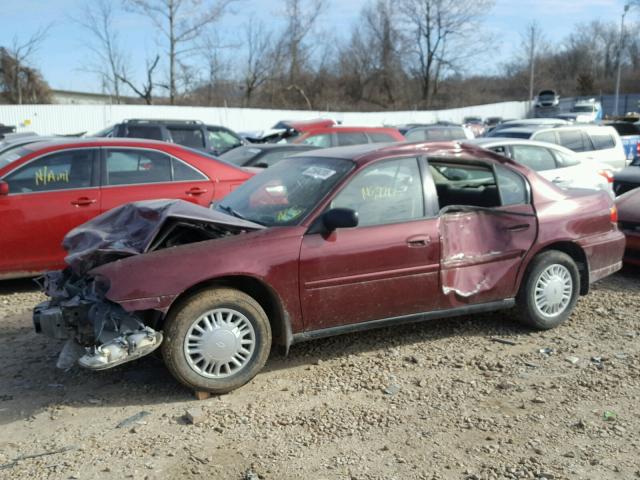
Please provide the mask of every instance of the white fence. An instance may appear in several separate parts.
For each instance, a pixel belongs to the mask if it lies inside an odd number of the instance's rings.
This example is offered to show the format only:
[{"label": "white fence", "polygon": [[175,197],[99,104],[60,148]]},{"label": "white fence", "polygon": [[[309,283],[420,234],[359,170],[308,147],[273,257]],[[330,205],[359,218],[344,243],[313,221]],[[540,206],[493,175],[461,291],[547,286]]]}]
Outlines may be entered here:
[{"label": "white fence", "polygon": [[223,125],[237,131],[246,131],[267,129],[280,120],[301,120],[321,117],[334,119],[346,125],[376,126],[418,122],[427,123],[441,120],[459,122],[466,116],[500,116],[504,118],[525,118],[527,111],[528,102],[506,102],[493,104],[438,111],[393,111],[371,112],[339,112],[201,107],[126,105],[0,105],[0,123],[17,126],[17,131],[33,131],[41,135],[56,134],[73,134],[83,132],[94,133],[110,125],[128,118],[183,119],[192,119],[215,125]]}]

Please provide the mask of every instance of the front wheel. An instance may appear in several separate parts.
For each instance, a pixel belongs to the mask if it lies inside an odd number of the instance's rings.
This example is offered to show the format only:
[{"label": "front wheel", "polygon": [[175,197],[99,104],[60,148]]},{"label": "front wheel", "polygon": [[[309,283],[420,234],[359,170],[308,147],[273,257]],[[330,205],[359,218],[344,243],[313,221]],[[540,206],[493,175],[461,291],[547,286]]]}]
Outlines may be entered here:
[{"label": "front wheel", "polygon": [[580,278],[578,269],[574,260],[568,255],[562,252],[553,250],[544,252],[535,257],[529,268],[517,298],[520,320],[531,327],[544,330],[553,328],[564,322],[569,316],[575,306],[580,289]]},{"label": "front wheel", "polygon": [[166,365],[177,380],[196,391],[205,391],[218,394],[226,393],[243,385],[252,379],[263,367],[268,357],[271,344],[271,330],[267,316],[261,306],[251,297],[240,291],[227,288],[215,288],[197,293],[179,303],[168,315],[164,330],[165,338],[161,348]]}]

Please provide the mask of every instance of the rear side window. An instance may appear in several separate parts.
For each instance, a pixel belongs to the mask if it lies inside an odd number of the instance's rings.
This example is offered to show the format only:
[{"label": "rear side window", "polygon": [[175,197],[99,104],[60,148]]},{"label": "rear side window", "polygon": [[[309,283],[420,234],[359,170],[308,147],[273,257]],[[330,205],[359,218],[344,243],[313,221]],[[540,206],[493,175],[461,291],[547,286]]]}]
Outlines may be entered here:
[{"label": "rear side window", "polygon": [[172,172],[174,181],[193,181],[208,180],[205,176],[190,166],[183,162],[174,158],[171,158]]},{"label": "rear side window", "polygon": [[511,147],[513,152],[512,159],[536,171],[542,171],[554,169],[556,168],[555,160],[551,153],[546,148],[528,145],[514,145]]},{"label": "rear side window", "polygon": [[197,149],[205,147],[203,133],[201,129],[190,129],[171,127],[167,127],[171,135],[173,142],[177,144],[186,146]]},{"label": "rear side window", "polygon": [[315,146],[322,148],[326,148],[331,147],[331,134],[320,134],[314,135],[308,137],[303,140],[303,143]]},{"label": "rear side window", "polygon": [[9,193],[23,193],[85,188],[93,186],[92,177],[94,149],[83,149],[81,150],[69,150],[48,155],[42,158],[33,161],[15,171],[4,178],[9,185]]},{"label": "rear side window", "polygon": [[105,155],[106,163],[105,167],[106,173],[105,185],[125,185],[167,182],[171,181],[171,158],[167,155],[163,153],[145,150],[123,149],[105,149]]},{"label": "rear side window", "polygon": [[496,166],[497,181],[503,206],[523,204],[528,202],[528,193],[524,179],[518,174],[502,166]]},{"label": "rear side window", "polygon": [[393,142],[397,141],[390,135],[385,133],[373,132],[369,132],[368,135],[371,141],[371,143],[382,143]]},{"label": "rear side window", "polygon": [[157,140],[164,140],[161,129],[160,127],[144,126],[129,125],[126,129],[125,137],[140,138],[150,139]]},{"label": "rear side window", "polygon": [[601,150],[610,149],[615,147],[615,140],[612,135],[608,134],[590,134],[591,140],[593,144],[595,150]]},{"label": "rear side window", "polygon": [[583,152],[592,150],[592,148],[588,138],[584,133],[578,130],[569,130],[565,131],[558,131],[559,143],[563,146],[567,148],[576,152]]},{"label": "rear side window", "polygon": [[344,146],[357,145],[369,143],[366,134],[357,132],[345,132],[337,134],[337,141],[339,146]]},{"label": "rear side window", "polygon": [[417,129],[419,130],[411,130],[406,133],[405,134],[405,138],[410,141],[423,141],[426,139],[426,135],[425,130],[421,129]]}]

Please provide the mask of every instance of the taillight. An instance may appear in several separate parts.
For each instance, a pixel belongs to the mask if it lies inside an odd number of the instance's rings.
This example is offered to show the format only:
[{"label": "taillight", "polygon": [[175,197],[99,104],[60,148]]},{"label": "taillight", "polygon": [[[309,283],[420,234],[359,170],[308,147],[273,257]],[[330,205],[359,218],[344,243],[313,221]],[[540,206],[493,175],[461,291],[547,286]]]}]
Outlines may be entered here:
[{"label": "taillight", "polygon": [[618,212],[616,207],[615,206],[610,208],[610,220],[613,224],[617,224],[618,222]]},{"label": "taillight", "polygon": [[640,142],[637,142],[636,147],[636,156],[640,157]]},{"label": "taillight", "polygon": [[598,174],[606,179],[608,183],[613,183],[614,179],[614,177],[613,172],[609,170],[604,169],[598,171]]}]

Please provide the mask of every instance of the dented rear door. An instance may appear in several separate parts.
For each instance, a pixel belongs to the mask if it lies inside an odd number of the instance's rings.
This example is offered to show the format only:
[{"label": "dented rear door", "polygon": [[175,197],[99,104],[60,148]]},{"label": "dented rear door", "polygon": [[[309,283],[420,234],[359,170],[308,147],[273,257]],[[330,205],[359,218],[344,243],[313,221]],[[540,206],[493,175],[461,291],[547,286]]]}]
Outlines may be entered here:
[{"label": "dented rear door", "polygon": [[537,221],[531,205],[518,205],[497,209],[493,212],[488,210],[446,213],[441,217],[440,228],[442,250],[441,285],[447,304],[451,306],[489,302],[514,297],[516,293],[516,279],[524,257],[534,243],[537,233]]}]

